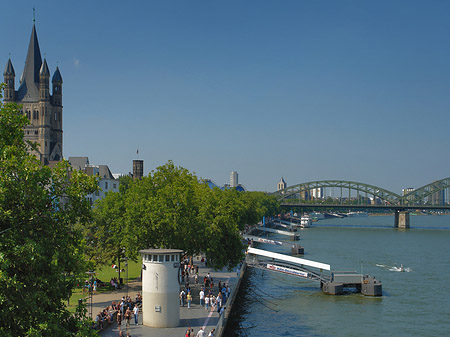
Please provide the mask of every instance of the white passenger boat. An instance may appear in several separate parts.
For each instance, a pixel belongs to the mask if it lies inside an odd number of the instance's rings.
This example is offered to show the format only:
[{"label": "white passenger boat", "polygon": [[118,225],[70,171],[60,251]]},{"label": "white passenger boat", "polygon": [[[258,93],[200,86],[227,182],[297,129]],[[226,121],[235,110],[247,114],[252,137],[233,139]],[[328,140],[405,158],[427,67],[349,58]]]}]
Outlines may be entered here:
[{"label": "white passenger boat", "polygon": [[312,222],[311,218],[307,215],[303,215],[300,220],[300,227],[305,228],[310,227]]}]

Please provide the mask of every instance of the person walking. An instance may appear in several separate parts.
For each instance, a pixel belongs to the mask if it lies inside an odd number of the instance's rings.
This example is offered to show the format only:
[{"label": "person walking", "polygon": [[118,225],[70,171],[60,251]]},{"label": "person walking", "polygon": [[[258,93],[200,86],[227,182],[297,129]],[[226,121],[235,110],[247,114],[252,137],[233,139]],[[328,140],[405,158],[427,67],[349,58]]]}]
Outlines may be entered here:
[{"label": "person walking", "polygon": [[203,306],[203,303],[205,298],[205,294],[203,288],[202,288],[199,293],[200,302],[200,306],[204,307]]},{"label": "person walking", "polygon": [[184,301],[186,294],[183,289],[180,293],[180,303],[183,308],[185,304]]},{"label": "person walking", "polygon": [[121,330],[121,326],[123,317],[121,312],[120,309],[117,313],[117,322],[119,329],[120,330]]},{"label": "person walking", "polygon": [[209,309],[210,298],[208,294],[205,298],[205,310],[208,311]]},{"label": "person walking", "polygon": [[139,325],[138,324],[139,308],[137,304],[136,303],[133,309],[134,316],[135,320],[135,325]]},{"label": "person walking", "polygon": [[201,327],[199,331],[197,333],[196,337],[206,337],[205,332],[203,329],[203,327]]},{"label": "person walking", "polygon": [[190,308],[192,300],[192,296],[190,292],[188,292],[187,297],[188,308]]},{"label": "person walking", "polygon": [[130,325],[131,314],[131,310],[128,308],[125,313],[126,327],[128,329]]}]

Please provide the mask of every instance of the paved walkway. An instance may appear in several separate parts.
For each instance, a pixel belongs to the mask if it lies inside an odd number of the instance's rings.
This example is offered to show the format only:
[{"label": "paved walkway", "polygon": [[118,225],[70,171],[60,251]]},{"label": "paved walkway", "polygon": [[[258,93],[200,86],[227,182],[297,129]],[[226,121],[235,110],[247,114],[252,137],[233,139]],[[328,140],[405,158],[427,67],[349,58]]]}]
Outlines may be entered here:
[{"label": "paved walkway", "polygon": [[[130,320],[129,332],[131,337],[149,336],[156,337],[179,336],[183,336],[189,326],[194,329],[195,335],[202,326],[207,334],[217,325],[219,318],[217,311],[213,312],[207,312],[204,308],[199,305],[199,292],[202,284],[195,285],[193,278],[190,283],[193,302],[189,310],[186,305],[180,308],[180,326],[176,328],[153,328],[142,325],[142,312],[139,316],[139,325],[134,325],[134,318]],[[199,283],[203,281],[203,277],[209,272],[213,278],[214,284],[213,293],[217,295],[218,291],[218,281],[228,283],[232,290],[238,280],[236,269],[232,272],[224,271],[216,271],[205,267],[196,261],[194,263],[199,265]],[[126,288],[109,293],[98,294],[93,296],[93,317],[102,309],[111,304],[112,301],[116,301],[126,294]],[[117,323],[115,323],[100,333],[101,337],[115,337],[119,336],[119,329]],[[137,292],[142,292],[141,281],[132,281],[129,285],[129,294],[133,300]],[[126,327],[125,320],[122,324],[123,335],[126,336]]]}]

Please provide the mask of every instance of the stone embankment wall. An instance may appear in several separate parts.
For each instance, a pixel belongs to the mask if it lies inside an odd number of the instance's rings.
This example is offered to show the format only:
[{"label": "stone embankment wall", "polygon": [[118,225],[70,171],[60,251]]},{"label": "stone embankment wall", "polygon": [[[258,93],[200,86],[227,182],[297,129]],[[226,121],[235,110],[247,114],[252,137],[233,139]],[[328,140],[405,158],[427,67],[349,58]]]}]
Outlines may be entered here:
[{"label": "stone embankment wall", "polygon": [[230,314],[236,297],[239,291],[240,285],[241,285],[241,281],[246,270],[246,265],[245,261],[244,261],[239,271],[238,280],[231,290],[230,296],[229,297],[226,303],[226,310],[225,310],[223,315],[219,318],[219,320],[215,329],[215,337],[224,337],[223,334],[224,333],[228,318]]}]

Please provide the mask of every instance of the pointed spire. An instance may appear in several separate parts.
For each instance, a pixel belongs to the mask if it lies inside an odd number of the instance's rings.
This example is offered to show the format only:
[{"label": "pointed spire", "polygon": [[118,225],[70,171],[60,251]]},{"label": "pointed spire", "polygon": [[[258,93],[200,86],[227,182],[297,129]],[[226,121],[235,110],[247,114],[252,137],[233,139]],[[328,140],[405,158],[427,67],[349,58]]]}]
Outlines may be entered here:
[{"label": "pointed spire", "polygon": [[52,79],[52,83],[63,83],[62,77],[58,66],[57,66],[53,76]]},{"label": "pointed spire", "polygon": [[37,35],[35,25],[33,24],[32,32],[29,43],[27,56],[23,73],[22,81],[18,91],[18,99],[21,100],[26,96],[30,98],[30,99],[39,98],[39,77],[40,69],[42,65],[42,61]]},{"label": "pointed spire", "polygon": [[48,66],[45,58],[44,57],[44,62],[43,62],[39,72],[40,76],[50,76],[50,74]]},{"label": "pointed spire", "polygon": [[5,76],[9,75],[15,77],[15,72],[10,58],[9,58],[3,74]]}]

